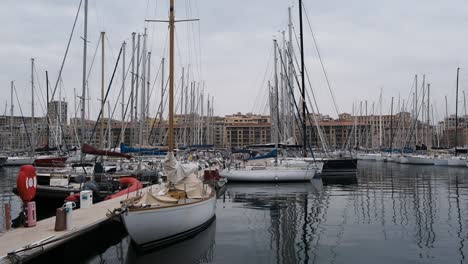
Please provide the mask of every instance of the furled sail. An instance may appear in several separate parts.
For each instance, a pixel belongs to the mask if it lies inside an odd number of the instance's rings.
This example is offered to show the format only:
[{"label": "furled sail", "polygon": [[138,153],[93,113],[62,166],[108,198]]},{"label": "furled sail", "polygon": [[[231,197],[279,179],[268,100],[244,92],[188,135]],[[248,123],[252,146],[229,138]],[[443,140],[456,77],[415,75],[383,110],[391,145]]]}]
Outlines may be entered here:
[{"label": "furled sail", "polygon": [[132,157],[132,156],[127,154],[123,154],[118,152],[113,151],[105,150],[98,149],[88,144],[83,144],[81,150],[82,153],[90,154],[95,155],[111,156],[116,157],[121,157],[129,159],[133,158]]},{"label": "furled sail", "polygon": [[182,164],[175,159],[173,152],[168,152],[163,162],[163,165],[164,171],[169,181],[175,184],[182,180],[191,174],[195,173],[198,169],[198,165],[196,164]]}]

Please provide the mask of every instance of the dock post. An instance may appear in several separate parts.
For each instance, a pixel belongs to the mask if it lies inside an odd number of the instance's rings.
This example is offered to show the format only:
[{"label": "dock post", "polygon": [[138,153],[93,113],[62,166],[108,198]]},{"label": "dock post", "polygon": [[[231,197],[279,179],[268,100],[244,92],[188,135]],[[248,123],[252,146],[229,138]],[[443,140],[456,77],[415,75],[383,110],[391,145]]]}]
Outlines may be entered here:
[{"label": "dock post", "polygon": [[7,203],[4,204],[5,221],[5,229],[8,230],[10,229],[11,225],[11,220],[10,209],[10,205]]}]

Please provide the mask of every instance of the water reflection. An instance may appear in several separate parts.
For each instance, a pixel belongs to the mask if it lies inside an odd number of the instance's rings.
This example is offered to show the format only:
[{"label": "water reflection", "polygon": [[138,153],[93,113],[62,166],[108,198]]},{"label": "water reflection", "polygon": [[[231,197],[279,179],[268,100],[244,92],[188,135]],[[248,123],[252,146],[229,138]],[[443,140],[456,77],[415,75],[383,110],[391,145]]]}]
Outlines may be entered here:
[{"label": "water reflection", "polygon": [[278,184],[234,184],[228,183],[225,194],[218,199],[216,223],[192,239],[143,255],[134,250],[127,235],[105,246],[106,248],[87,260],[91,263],[109,262],[124,263],[171,262],[180,263],[377,263],[464,263],[467,252],[468,169],[428,166],[403,165],[390,163],[360,162],[356,177],[348,181],[331,182],[324,179],[310,183]]}]

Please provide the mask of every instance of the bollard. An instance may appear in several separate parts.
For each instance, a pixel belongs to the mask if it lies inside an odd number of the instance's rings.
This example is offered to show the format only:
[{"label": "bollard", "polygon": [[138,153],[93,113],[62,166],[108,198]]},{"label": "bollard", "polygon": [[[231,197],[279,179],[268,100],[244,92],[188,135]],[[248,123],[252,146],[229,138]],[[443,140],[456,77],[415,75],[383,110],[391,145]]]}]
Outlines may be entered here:
[{"label": "bollard", "polygon": [[11,220],[10,209],[10,205],[7,203],[4,204],[5,221],[5,229],[8,230],[10,229],[11,225]]}]

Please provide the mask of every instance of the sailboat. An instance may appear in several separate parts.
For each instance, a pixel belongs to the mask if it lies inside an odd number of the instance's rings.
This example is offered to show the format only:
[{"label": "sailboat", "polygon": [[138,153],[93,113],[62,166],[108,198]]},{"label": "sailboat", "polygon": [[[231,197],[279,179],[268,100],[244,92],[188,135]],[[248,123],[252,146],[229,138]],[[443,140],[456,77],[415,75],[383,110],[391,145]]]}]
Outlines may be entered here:
[{"label": "sailboat", "polygon": [[[279,131],[279,122],[278,117],[280,117],[278,103],[278,78],[277,74],[278,48],[277,40],[273,40],[274,46],[274,87],[272,90],[271,100],[272,104],[271,109],[271,114],[274,118],[273,122],[275,138],[275,150],[270,153],[274,154],[275,159],[273,165],[245,165],[244,167],[236,166],[235,169],[228,168],[221,171],[220,176],[224,177],[231,181],[269,182],[277,181],[284,182],[311,181],[315,176],[317,171],[322,171],[323,163],[311,162],[306,162],[305,159],[293,159],[280,164],[278,161],[278,155],[277,151],[279,143],[280,132]],[[301,37],[301,51],[302,101],[302,115],[301,119],[303,132],[302,131],[303,141],[303,153],[305,158],[307,153],[306,144],[307,135],[306,130],[306,118],[305,91],[303,49],[303,38]],[[300,21],[301,29],[301,35],[302,37],[302,4],[299,0]]]},{"label": "sailboat", "polygon": [[216,194],[209,185],[203,183],[195,174],[199,166],[182,165],[174,157],[174,35],[175,18],[174,13],[174,0],[170,0],[169,24],[170,36],[170,48],[169,103],[168,153],[163,162],[164,171],[169,182],[153,185],[144,190],[142,195],[131,199],[123,203],[124,212],[122,218],[127,231],[138,248],[144,250],[180,240],[207,227],[215,219],[216,199]]},{"label": "sailboat", "polygon": [[462,157],[458,156],[458,150],[457,152],[458,142],[458,94],[459,76],[459,72],[460,68],[457,68],[457,72],[456,91],[456,103],[455,122],[455,149],[454,147],[455,156],[452,157],[448,159],[448,166],[461,166],[463,167],[467,165],[465,165],[466,157]]}]

